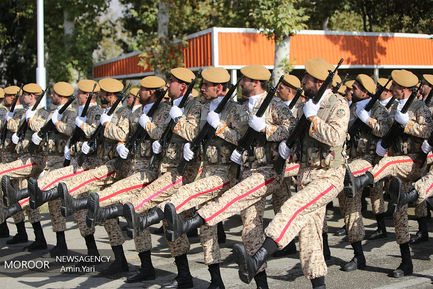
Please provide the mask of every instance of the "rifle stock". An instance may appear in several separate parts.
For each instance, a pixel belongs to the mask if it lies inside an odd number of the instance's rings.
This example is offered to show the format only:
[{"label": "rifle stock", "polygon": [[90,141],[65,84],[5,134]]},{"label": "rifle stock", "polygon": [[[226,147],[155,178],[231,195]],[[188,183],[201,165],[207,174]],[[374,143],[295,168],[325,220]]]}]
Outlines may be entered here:
[{"label": "rifle stock", "polygon": [[[293,148],[296,142],[302,139],[303,135],[307,129],[310,123],[310,121],[306,118],[304,114],[303,114],[297,123],[294,129],[287,139],[286,143],[289,148]],[[318,104],[323,95],[326,90],[332,82],[333,77],[344,60],[342,57],[339,62],[333,71],[329,70],[328,76],[323,83],[315,97],[313,99],[313,104]],[[274,163],[274,168],[278,174],[282,174],[285,164],[285,160],[279,154]]]}]

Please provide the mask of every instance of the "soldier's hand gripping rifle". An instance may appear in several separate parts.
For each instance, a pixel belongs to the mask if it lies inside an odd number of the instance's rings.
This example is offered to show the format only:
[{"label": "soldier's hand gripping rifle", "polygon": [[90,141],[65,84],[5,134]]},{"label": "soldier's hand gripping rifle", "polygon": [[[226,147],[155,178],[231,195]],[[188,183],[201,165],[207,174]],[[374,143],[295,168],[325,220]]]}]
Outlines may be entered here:
[{"label": "soldier's hand gripping rifle", "polygon": [[[149,167],[154,167],[156,163],[159,163],[162,157],[164,151],[167,145],[170,143],[173,132],[174,127],[178,121],[180,119],[173,120],[171,118],[161,137],[159,141],[160,144],[162,149],[161,153],[157,154],[153,153],[149,165]],[[191,82],[188,86],[178,106],[179,108],[183,108],[184,107],[189,96],[197,80],[197,79],[201,77],[201,71],[200,69],[196,76]]]},{"label": "soldier's hand gripping rifle", "polygon": [[[295,148],[296,142],[300,140],[308,129],[310,122],[303,114],[297,123],[296,126],[286,141],[286,145],[290,148]],[[312,100],[314,104],[320,103],[319,102],[327,88],[332,82],[333,77],[344,60],[342,57],[339,62],[333,71],[329,70],[329,73],[327,77],[320,88],[316,96]],[[277,159],[274,163],[274,167],[277,173],[282,173],[285,164],[285,160],[279,154]]]},{"label": "soldier's hand gripping rifle", "polygon": [[[249,126],[248,127],[245,133],[239,141],[237,146],[235,149],[238,154],[242,155],[244,151],[250,149],[255,140],[262,141],[266,142],[266,136],[263,135],[263,133],[255,131],[254,129]],[[282,75],[279,80],[275,87],[271,87],[271,88],[260,106],[255,115],[257,118],[261,118],[265,112],[272,100],[280,83],[283,81],[284,75]],[[236,166],[237,178],[239,179],[241,175],[241,167],[238,163],[232,162]]]},{"label": "soldier's hand gripping rifle", "polygon": [[[195,153],[200,146],[213,138],[216,130],[207,122],[206,122],[201,130],[191,143],[190,147],[191,151]],[[232,86],[218,105],[214,112],[220,114],[228,102],[232,97],[233,94],[236,90],[242,78],[240,78],[235,85]],[[178,167],[177,166],[178,173],[182,175],[190,162],[182,158],[182,159]]]},{"label": "soldier's hand gripping rifle", "polygon": [[[79,127],[75,126],[72,136],[69,140],[68,145],[70,147],[74,146],[76,143],[85,137],[84,131]],[[91,92],[89,94],[80,116],[82,118],[86,117],[90,104],[94,94],[94,90],[96,89],[97,83],[95,83],[93,87]],[[70,165],[70,160],[69,160],[65,158],[63,165],[65,167]]]},{"label": "soldier's hand gripping rifle", "polygon": [[[47,134],[52,131],[56,131],[56,126],[50,118],[39,131],[37,134],[39,138],[42,138]],[[58,113],[59,115],[63,114],[66,109],[70,106],[75,99],[74,97],[70,97],[66,103],[59,109]],[[30,152],[34,152],[39,145],[40,144],[35,144],[32,140],[29,145],[29,150]]]},{"label": "soldier's hand gripping rifle", "polygon": [[[18,139],[18,143],[22,141],[28,128],[29,124],[28,125],[28,120],[25,118],[23,122],[18,129],[17,134]],[[47,87],[47,89],[42,91],[42,93],[35,103],[31,109],[31,111],[35,111],[39,105],[45,94],[45,93],[48,89]],[[11,141],[10,147],[10,151],[14,151],[16,146],[17,145],[12,142]]]},{"label": "soldier's hand gripping rifle", "polygon": [[[5,122],[2,128],[0,136],[0,145],[3,146],[6,139],[7,133],[7,122],[5,119]],[[14,113],[15,107],[16,105],[23,87],[23,83],[20,87],[20,88],[16,94],[14,99],[9,110],[9,112],[10,112]]]},{"label": "soldier's hand gripping rifle", "polygon": [[[381,142],[381,146],[387,150],[404,131],[404,129],[401,124],[394,120],[392,125],[391,127],[382,139]],[[419,88],[417,89],[413,89],[411,94],[410,96],[403,107],[400,112],[403,114],[406,113],[412,104],[417,95]]]},{"label": "soldier's hand gripping rifle", "polygon": [[[363,127],[368,127],[363,121],[356,116],[356,120],[353,122],[348,131],[348,132],[350,136],[350,141],[353,142],[355,138],[355,137],[361,129]],[[379,88],[376,92],[375,94],[366,105],[363,109],[368,112],[372,109],[375,103],[376,103],[380,96],[383,92],[388,84],[391,80],[391,78],[390,77],[385,85],[386,86],[382,86],[378,83]]]},{"label": "soldier's hand gripping rifle", "polygon": [[[103,133],[105,127],[103,124],[99,124],[98,126],[87,142],[89,147],[93,149],[96,145],[96,141]],[[126,98],[127,94],[126,93],[129,89],[131,85],[130,83],[121,93],[120,95],[111,107],[109,111],[107,113],[108,116],[111,116],[114,112],[119,104],[123,102]],[[78,154],[78,157],[77,162],[80,167],[83,164],[85,155],[81,150]]]}]

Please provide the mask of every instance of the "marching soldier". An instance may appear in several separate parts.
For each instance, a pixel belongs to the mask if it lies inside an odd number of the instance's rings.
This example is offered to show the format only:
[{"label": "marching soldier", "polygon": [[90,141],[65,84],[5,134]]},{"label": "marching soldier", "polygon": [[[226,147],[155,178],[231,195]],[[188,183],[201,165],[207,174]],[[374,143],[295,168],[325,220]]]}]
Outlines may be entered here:
[{"label": "marching soldier", "polygon": [[341,177],[345,170],[344,146],[349,118],[349,109],[346,102],[340,95],[332,93],[329,86],[318,104],[314,104],[311,100],[318,92],[328,74],[328,70],[334,70],[333,66],[321,58],[306,60],[306,72],[302,80],[305,95],[310,100],[306,102],[303,109],[305,117],[311,121],[310,125],[302,140],[301,163],[301,168],[298,175],[298,187],[299,191],[286,201],[279,212],[265,230],[266,239],[259,244],[260,248],[251,257],[242,244],[235,244],[234,249],[235,260],[239,265],[239,275],[242,281],[249,283],[269,256],[276,251],[285,247],[299,233],[301,265],[305,276],[310,279],[314,288],[325,288],[324,277],[327,272],[327,268],[322,250],[322,230],[326,209],[326,204],[333,200],[343,188],[343,181]]},{"label": "marching soldier", "polygon": [[[414,181],[424,174],[426,169],[426,164],[420,166],[415,159],[419,150],[423,139],[427,139],[432,130],[431,119],[431,113],[425,104],[421,101],[415,99],[406,113],[402,113],[401,110],[408,100],[412,89],[417,85],[418,79],[413,73],[406,70],[394,70],[391,74],[393,81],[391,87],[391,91],[394,97],[400,101],[392,108],[395,113],[391,113],[391,117],[404,128],[404,134],[397,136],[393,146],[388,150],[383,148],[380,140],[377,144],[376,151],[378,155],[383,157],[371,170],[362,175],[354,177],[344,188],[353,186],[354,190],[358,191],[369,184],[376,183],[385,177],[392,176],[403,178],[407,182]],[[408,228],[407,205],[393,213],[397,243],[399,244],[402,258],[402,262],[398,268],[393,271],[393,276],[398,278],[412,273],[413,267],[410,254],[409,243],[410,238]]]},{"label": "marching soldier", "polygon": [[[294,124],[295,120],[287,106],[279,100],[272,101],[264,116],[260,118],[254,115],[267,95],[264,84],[269,80],[271,74],[264,66],[256,65],[249,65],[241,69],[243,77],[240,82],[243,97],[249,100],[243,104],[239,117],[242,127],[242,131],[246,131],[247,125],[256,131],[263,133],[267,140],[267,144],[256,143],[247,161],[247,151],[242,156],[235,149],[229,159],[246,168],[242,173],[242,180],[219,197],[209,202],[198,210],[195,216],[184,221],[177,213],[174,204],[168,203],[165,207],[165,216],[169,225],[167,231],[170,238],[174,240],[179,236],[204,224],[214,226],[231,216],[241,213],[243,225],[242,238],[249,251],[253,253],[257,250],[259,243],[263,238],[263,217],[265,202],[265,197],[280,188],[280,179],[272,168],[272,158],[278,150],[275,142],[279,142],[289,135],[290,126]],[[258,288],[268,288],[265,270],[265,265],[255,279]]]}]

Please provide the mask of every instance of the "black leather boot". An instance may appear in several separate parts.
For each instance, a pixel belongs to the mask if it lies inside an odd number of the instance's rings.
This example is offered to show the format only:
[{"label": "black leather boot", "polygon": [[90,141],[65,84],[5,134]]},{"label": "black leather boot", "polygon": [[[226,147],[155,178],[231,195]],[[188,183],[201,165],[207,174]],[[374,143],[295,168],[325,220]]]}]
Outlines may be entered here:
[{"label": "black leather boot", "polygon": [[28,181],[28,192],[30,197],[29,200],[29,204],[32,209],[35,209],[39,207],[45,203],[52,200],[59,198],[58,187],[55,187],[51,189],[42,191],[39,187],[38,184],[37,179],[30,177]]},{"label": "black leather boot", "polygon": [[387,214],[391,215],[392,214],[396,212],[400,209],[405,205],[410,202],[417,200],[418,196],[418,193],[414,188],[407,192],[403,192],[402,189],[402,183],[401,179],[395,177],[391,180],[390,184],[389,189],[391,199],[388,205],[388,209]]},{"label": "black leather boot", "polygon": [[361,241],[359,241],[351,244],[354,250],[354,256],[351,261],[350,261],[343,266],[342,270],[348,272],[353,271],[359,269],[364,269],[366,265],[366,261],[363,252]]},{"label": "black leather boot", "polygon": [[121,216],[123,216],[123,204],[120,203],[106,207],[101,208],[99,205],[99,195],[96,193],[91,193],[88,199],[88,210],[86,218],[86,223],[88,227],[92,227],[96,225],[96,224],[101,225],[107,220]]},{"label": "black leather boot", "polygon": [[100,256],[93,234],[92,234],[84,237],[87,249],[87,255],[92,256]]},{"label": "black leather boot", "polygon": [[162,286],[161,289],[180,288],[193,288],[193,282],[192,277],[190,273],[188,262],[186,254],[182,254],[184,255],[176,256],[175,258],[175,262],[178,272],[178,274],[176,278],[170,282]]},{"label": "black leather boot", "polygon": [[337,236],[345,236],[347,233],[345,225],[344,224],[341,228],[336,231],[334,235]]},{"label": "black leather boot", "polygon": [[252,257],[247,253],[245,248],[242,243],[238,243],[233,246],[233,256],[236,262],[239,266],[239,271],[238,273],[241,280],[245,283],[249,284],[260,268],[264,263],[268,257],[278,250],[277,244],[272,238],[267,237],[262,245]]},{"label": "black leather boot", "polygon": [[219,263],[215,264],[208,265],[208,269],[210,273],[211,277],[211,282],[208,288],[206,289],[225,289],[225,288],[221,275],[220,271],[220,267]]},{"label": "black leather boot", "polygon": [[58,191],[59,195],[62,200],[61,212],[64,217],[67,217],[71,215],[80,210],[89,208],[88,207],[88,199],[87,197],[76,199],[71,196],[68,192],[68,191],[67,187],[65,183],[59,183],[58,187]]},{"label": "black leather boot", "polygon": [[17,228],[17,234],[13,237],[5,242],[8,244],[11,244],[24,243],[28,241],[28,237],[25,228],[24,221],[20,222],[15,224]]},{"label": "black leather boot", "polygon": [[164,210],[164,214],[167,221],[166,239],[173,242],[183,234],[198,228],[205,223],[203,218],[200,215],[196,214],[191,218],[183,219],[178,215],[174,206],[172,203],[166,203]]},{"label": "black leather boot", "polygon": [[32,252],[30,251],[42,250],[47,249],[47,245],[42,228],[40,222],[36,222],[32,224],[34,231],[35,237],[35,241],[25,248],[26,250]]},{"label": "black leather boot", "polygon": [[6,221],[4,221],[0,223],[0,238],[5,238],[9,237],[9,231]]},{"label": "black leather boot", "polygon": [[313,279],[311,279],[312,287],[314,289],[326,289],[325,281],[325,277],[323,275],[322,277],[318,277]]},{"label": "black leather boot", "polygon": [[15,203],[8,207],[6,207],[2,205],[0,205],[0,222],[4,222],[10,217],[18,212],[22,211],[22,207],[20,206],[18,202]]},{"label": "black leather boot", "polygon": [[385,222],[385,214],[383,213],[381,214],[377,214],[376,217],[378,229],[374,232],[367,238],[370,240],[374,240],[387,237],[387,234]]},{"label": "black leather boot", "polygon": [[402,262],[397,269],[392,272],[393,277],[398,278],[409,275],[413,273],[413,267],[409,245],[409,243],[403,243],[405,244],[400,244],[400,249],[402,260]]},{"label": "black leather boot", "polygon": [[331,256],[331,254],[328,242],[328,237],[327,233],[322,233],[323,243],[323,249],[324,259],[326,260],[330,260]]},{"label": "black leather boot", "polygon": [[373,175],[369,172],[366,172],[365,174],[355,177],[350,170],[348,166],[346,166],[346,171],[344,179],[344,189],[343,189],[346,196],[347,197],[352,198],[354,197],[356,193],[361,192],[362,189],[368,185],[373,183],[374,179]]},{"label": "black leather boot", "polygon": [[65,232],[63,231],[59,231],[61,232],[56,232],[56,246],[53,247],[50,251],[50,255],[53,259],[54,258],[57,256],[63,256],[68,255],[68,250],[65,238]]},{"label": "black leather boot", "polygon": [[121,245],[117,245],[119,246],[112,246],[112,250],[113,250],[115,256],[115,260],[114,261],[108,268],[101,272],[101,275],[107,276],[117,274],[123,272],[128,272],[129,270],[128,264],[123,250],[123,246]]},{"label": "black leather boot", "polygon": [[268,289],[269,287],[267,281],[267,275],[265,271],[261,271],[263,272],[260,272],[254,276],[254,279],[256,283],[257,289]]},{"label": "black leather boot", "polygon": [[217,224],[217,232],[218,240],[218,244],[224,244],[226,241],[226,236],[223,224],[223,222],[222,221]]},{"label": "black leather boot", "polygon": [[421,217],[417,219],[417,220],[419,227],[419,229],[415,236],[412,236],[410,240],[410,244],[417,244],[428,241],[428,232],[427,217]]},{"label": "black leather boot", "polygon": [[148,227],[159,222],[164,219],[164,214],[160,208],[156,207],[150,209],[147,214],[143,215],[139,215],[135,212],[135,208],[131,203],[127,202],[127,203],[123,205],[123,214],[128,224],[128,228],[127,233],[129,237],[134,238],[139,235],[139,233],[143,231]]},{"label": "black leather boot", "polygon": [[149,250],[150,251],[146,251],[138,253],[141,262],[141,266],[138,273],[131,276],[124,281],[127,283],[132,283],[144,281],[149,280],[155,280],[155,270],[152,264],[151,259],[151,251]]},{"label": "black leather boot", "polygon": [[1,182],[1,186],[3,191],[4,197],[8,206],[18,202],[20,200],[25,198],[29,196],[28,190],[27,188],[19,190],[17,190],[11,185],[10,178],[10,177],[6,175],[2,177]]},{"label": "black leather boot", "polygon": [[291,255],[296,254],[297,250],[296,249],[296,245],[295,240],[292,240],[290,243],[281,250],[277,251],[274,254],[273,252],[273,257],[282,257]]}]

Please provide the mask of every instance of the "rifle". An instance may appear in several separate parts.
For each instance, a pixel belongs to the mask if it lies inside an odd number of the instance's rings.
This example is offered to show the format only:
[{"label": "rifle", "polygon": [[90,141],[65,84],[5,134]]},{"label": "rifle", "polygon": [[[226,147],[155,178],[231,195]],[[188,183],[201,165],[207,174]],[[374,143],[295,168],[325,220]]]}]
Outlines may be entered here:
[{"label": "rifle", "polygon": [[[126,91],[130,89],[128,88],[132,85],[130,83],[121,93],[120,95],[111,107],[109,111],[107,113],[108,117],[112,115],[116,109],[118,105],[126,99]],[[97,138],[99,138],[102,133],[103,133],[104,129],[105,128],[103,124],[99,124],[95,131],[91,136],[88,141],[88,145],[92,148],[95,147]],[[85,155],[81,150],[78,154],[78,157],[77,162],[80,167],[83,164],[84,160],[84,155]]]},{"label": "rifle", "polygon": [[388,109],[393,105],[395,98],[393,95],[387,104],[386,104],[385,108]]},{"label": "rifle", "polygon": [[[3,145],[6,139],[7,131],[7,122],[6,120],[2,128],[0,136],[0,145]],[[20,92],[22,91],[23,85],[24,84],[22,84],[19,89],[15,96],[15,98],[13,101],[9,110],[10,112],[14,112],[15,108],[16,105],[19,98]]]},{"label": "rifle", "polygon": [[138,93],[138,90],[137,92],[134,96],[134,98],[131,105],[130,109],[132,110],[134,106]]},{"label": "rifle", "polygon": [[[190,149],[195,153],[199,146],[205,143],[213,138],[216,131],[207,121],[197,136],[193,140],[190,145]],[[242,78],[240,78],[235,85],[232,86],[218,105],[214,112],[218,114],[222,112],[228,101],[231,99],[233,94],[236,90]],[[178,167],[177,166],[178,173],[182,175],[190,162],[182,158],[182,159]]]},{"label": "rifle", "polygon": [[[80,139],[84,138],[85,135],[83,131],[80,127],[75,127],[72,136],[69,140],[69,144],[68,144],[70,147],[76,144]],[[93,87],[91,92],[90,92],[80,116],[80,117],[84,118],[87,114],[88,109],[92,100],[95,88],[96,88],[97,84],[95,83]],[[66,159],[65,158],[63,165],[65,167],[70,165],[70,160]]]},{"label": "rifle", "polygon": [[[28,122],[26,118],[25,117],[23,122],[18,129],[17,134],[19,141],[17,142],[21,142],[24,137],[26,132],[28,128]],[[31,111],[35,111],[39,105],[45,94],[48,89],[44,90],[43,89],[42,93],[33,106],[31,110]],[[10,147],[10,151],[14,151],[16,146],[17,145],[12,142],[11,141]]]},{"label": "rifle", "polygon": [[[178,121],[178,119],[175,120],[171,119],[170,120],[159,141],[160,145],[161,145],[162,149],[161,153],[152,155],[149,165],[149,167],[153,167],[155,163],[156,162],[160,163],[159,162],[162,157],[163,153],[162,152],[168,144],[170,142],[173,132],[174,127]],[[201,71],[200,69],[195,78],[194,78],[188,86],[187,89],[184,94],[181,101],[178,106],[179,108],[183,108],[184,107],[189,96],[198,78],[201,77]]]},{"label": "rifle", "polygon": [[345,83],[346,80],[349,74],[347,72],[344,78],[341,82],[337,83],[337,85],[333,88],[332,92],[335,93],[337,93],[343,83]]},{"label": "rifle", "polygon": [[296,103],[301,95],[302,95],[303,89],[299,88],[298,87],[297,91],[296,95],[295,95],[290,104],[288,108],[291,110],[296,104]]},{"label": "rifle", "polygon": [[[55,130],[56,128],[55,124],[49,119],[39,131],[37,134],[40,138],[42,138],[48,133]],[[75,99],[76,98],[72,97],[68,99],[68,100],[59,110],[58,114],[63,114],[64,112]],[[30,142],[29,147],[29,151],[32,152],[39,146],[37,145],[32,142]]]},{"label": "rifle", "polygon": [[[379,88],[376,92],[375,94],[366,105],[364,109],[368,112],[372,109],[375,103],[376,103],[380,96],[383,92],[388,84],[391,80],[391,78],[390,77],[385,85],[386,86],[380,86],[382,85],[378,84]],[[348,131],[348,132],[350,136],[350,141],[353,141],[357,133],[360,131],[361,127],[368,127],[357,117],[355,112],[356,119],[350,127]]]},{"label": "rifle", "polygon": [[[266,137],[260,132],[256,131],[249,126],[248,126],[247,130],[240,140],[239,139],[238,144],[235,149],[241,156],[245,150],[249,149],[255,140],[259,142],[266,142]],[[255,116],[259,118],[263,116],[265,112],[272,100],[280,83],[283,81],[284,76],[281,76],[278,82],[275,87],[271,87],[271,88],[263,101],[255,115]],[[241,166],[236,163],[233,164],[236,166],[237,176],[238,180],[240,177],[240,172]]]},{"label": "rifle", "polygon": [[[286,141],[287,146],[291,148],[295,147],[295,143],[301,139],[308,128],[310,121],[306,118],[304,113],[297,123],[294,129]],[[339,62],[333,71],[329,70],[329,74],[320,88],[317,94],[313,99],[313,103],[316,104],[319,102],[327,88],[332,82],[332,80],[336,72],[344,60],[342,57]],[[285,164],[285,160],[279,154],[277,159],[274,163],[274,168],[277,173],[282,173]]]},{"label": "rifle", "polygon": [[[381,144],[383,148],[388,149],[395,141],[398,136],[402,133],[404,129],[399,123],[394,120],[392,125],[391,127],[386,134],[382,139]],[[403,107],[401,111],[401,113],[406,113],[412,104],[417,95],[419,88],[417,90],[413,89],[411,94],[409,98]]]}]

